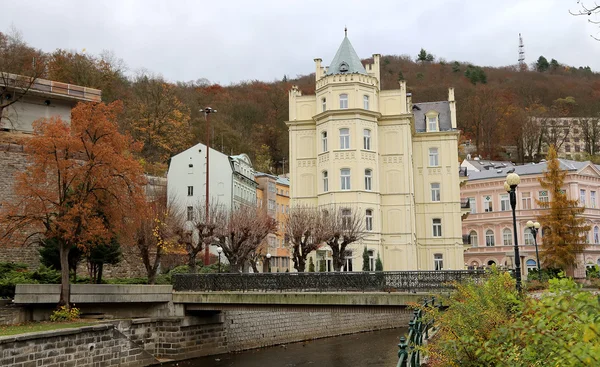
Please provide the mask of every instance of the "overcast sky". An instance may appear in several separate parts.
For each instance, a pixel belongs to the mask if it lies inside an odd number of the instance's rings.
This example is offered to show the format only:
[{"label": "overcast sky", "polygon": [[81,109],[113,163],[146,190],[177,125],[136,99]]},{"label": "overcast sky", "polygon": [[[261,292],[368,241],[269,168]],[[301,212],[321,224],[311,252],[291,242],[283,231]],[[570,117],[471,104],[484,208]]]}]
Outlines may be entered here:
[{"label": "overcast sky", "polygon": [[34,47],[49,51],[59,48],[77,50],[97,54],[104,50],[111,50],[126,63],[131,72],[143,67],[172,81],[187,81],[202,78],[222,84],[255,79],[270,81],[287,76],[303,75],[314,71],[313,58],[321,58],[327,66],[342,40],[344,26],[348,26],[348,35],[360,57],[365,59],[375,53],[416,55],[421,47],[438,57],[448,60],[468,61],[480,65],[497,66],[516,64],[518,57],[518,34],[523,33],[527,63],[533,62],[541,55],[575,66],[587,65],[600,72],[600,42],[592,39],[589,34],[599,35],[599,29],[588,23],[585,18],[571,16],[568,9],[577,10],[577,0],[402,0],[376,1],[248,0],[244,1],[120,0],[85,1],[81,0],[29,0],[1,1],[0,31],[6,31],[13,25],[22,32],[25,40]]}]

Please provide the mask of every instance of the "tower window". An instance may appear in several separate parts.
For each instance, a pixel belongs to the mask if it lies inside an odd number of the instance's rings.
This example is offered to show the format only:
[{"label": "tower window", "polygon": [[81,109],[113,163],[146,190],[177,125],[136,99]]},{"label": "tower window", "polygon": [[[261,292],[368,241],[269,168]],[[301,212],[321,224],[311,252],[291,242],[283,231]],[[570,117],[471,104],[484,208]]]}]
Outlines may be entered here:
[{"label": "tower window", "polygon": [[371,142],[371,131],[368,129],[364,129],[363,133],[363,137],[364,149],[366,150],[370,150]]},{"label": "tower window", "polygon": [[322,143],[322,151],[325,152],[328,150],[327,141],[327,133],[328,132],[324,131],[321,133]]},{"label": "tower window", "polygon": [[328,173],[327,171],[323,171],[322,173],[323,185],[323,190],[324,192],[328,192]]},{"label": "tower window", "polygon": [[339,98],[340,102],[340,109],[347,109],[348,107],[348,95],[346,94],[340,94]]},{"label": "tower window", "polygon": [[340,149],[350,149],[350,135],[349,130],[348,128],[344,128],[339,130],[340,134]]},{"label": "tower window", "polygon": [[435,167],[439,166],[439,159],[438,152],[438,148],[429,148],[429,166],[431,167]]},{"label": "tower window", "polygon": [[369,110],[369,97],[368,95],[364,95],[363,98],[363,107],[365,110]]},{"label": "tower window", "polygon": [[372,170],[368,169],[366,169],[365,172],[365,190],[370,191],[372,190]]},{"label": "tower window", "polygon": [[350,185],[350,169],[345,168],[340,170],[341,180],[341,190],[350,190],[351,186]]},{"label": "tower window", "polygon": [[365,227],[366,231],[372,231],[373,229],[373,212],[371,209],[367,209],[365,213]]},{"label": "tower window", "polygon": [[322,108],[322,112],[325,112],[326,110],[326,98],[322,98],[321,100]]}]

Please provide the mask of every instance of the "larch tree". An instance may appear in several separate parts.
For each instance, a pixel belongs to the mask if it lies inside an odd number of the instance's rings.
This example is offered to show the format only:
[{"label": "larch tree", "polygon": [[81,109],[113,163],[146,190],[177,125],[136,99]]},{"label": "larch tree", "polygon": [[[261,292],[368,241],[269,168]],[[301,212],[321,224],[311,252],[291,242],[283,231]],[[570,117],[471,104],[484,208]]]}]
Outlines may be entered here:
[{"label": "larch tree", "polygon": [[255,207],[241,205],[240,207],[233,210],[225,217],[225,225],[221,227],[218,236],[218,244],[221,248],[231,267],[231,273],[242,272],[244,268],[244,264],[248,262],[249,256],[259,248],[268,234],[276,232],[277,228],[277,222],[263,211]]},{"label": "larch tree", "polygon": [[549,202],[536,200],[539,206],[544,209],[544,213],[537,218],[542,225],[543,231],[543,241],[541,247],[541,261],[546,268],[558,268],[564,270],[569,274],[573,275],[573,270],[577,265],[577,254],[581,253],[586,247],[586,235],[590,228],[586,223],[585,218],[581,216],[584,210],[584,206],[579,206],[579,201],[570,199],[563,188],[564,180],[567,172],[561,169],[555,148],[551,146],[548,151],[547,162],[547,170],[539,181],[542,188],[548,190],[550,198]]},{"label": "larch tree", "polygon": [[93,244],[119,237],[121,243],[127,243],[128,236],[132,231],[131,225],[138,209],[146,201],[143,190],[146,182],[141,166],[132,155],[139,147],[131,138],[118,132],[116,119],[121,107],[119,101],[108,105],[100,103],[78,104],[73,110],[70,124],[57,117],[34,121],[34,136],[26,142],[25,149],[29,154],[30,165],[16,178],[15,189],[18,201],[6,203],[0,218],[0,238],[19,238],[24,243],[38,242],[46,238],[54,238],[58,244],[61,268],[61,285],[60,304],[69,307],[70,295],[68,252],[76,245],[86,253]]},{"label": "larch tree", "polygon": [[294,268],[299,272],[305,272],[307,258],[310,253],[317,250],[328,237],[324,230],[325,228],[322,221],[324,213],[315,207],[305,206],[296,206],[289,209],[285,226],[285,233],[287,234],[292,252],[292,260],[294,264]]},{"label": "larch tree", "polygon": [[326,234],[325,242],[332,251],[332,260],[334,271],[341,271],[344,264],[347,248],[351,244],[358,242],[365,238],[366,234],[364,227],[364,217],[358,209],[354,208],[345,208],[333,206],[325,210],[325,214],[321,220]]}]

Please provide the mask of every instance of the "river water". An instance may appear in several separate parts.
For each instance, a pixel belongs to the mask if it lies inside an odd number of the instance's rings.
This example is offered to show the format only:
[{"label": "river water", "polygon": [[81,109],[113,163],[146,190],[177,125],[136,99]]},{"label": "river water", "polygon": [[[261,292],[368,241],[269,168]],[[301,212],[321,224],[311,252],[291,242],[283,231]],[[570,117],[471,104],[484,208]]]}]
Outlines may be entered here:
[{"label": "river water", "polygon": [[407,328],[400,328],[319,339],[311,341],[295,343],[242,352],[203,357],[191,360],[168,364],[162,366],[179,367],[395,367],[398,360],[397,356],[399,337],[406,334]]}]

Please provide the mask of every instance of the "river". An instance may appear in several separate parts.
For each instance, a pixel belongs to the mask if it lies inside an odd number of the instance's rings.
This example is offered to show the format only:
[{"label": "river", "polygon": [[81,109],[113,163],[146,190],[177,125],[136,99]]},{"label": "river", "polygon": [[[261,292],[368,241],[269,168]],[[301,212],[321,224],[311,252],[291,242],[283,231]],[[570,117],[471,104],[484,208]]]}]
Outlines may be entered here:
[{"label": "river", "polygon": [[397,356],[399,337],[406,333],[407,328],[400,328],[320,339],[241,352],[210,356],[163,365],[171,367],[306,367],[395,367],[398,360]]}]

